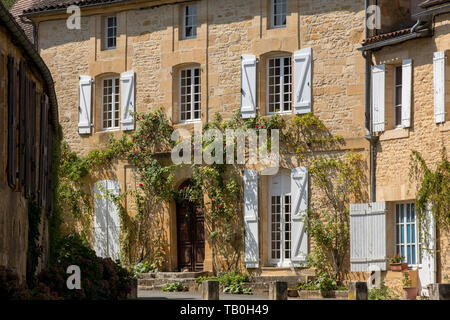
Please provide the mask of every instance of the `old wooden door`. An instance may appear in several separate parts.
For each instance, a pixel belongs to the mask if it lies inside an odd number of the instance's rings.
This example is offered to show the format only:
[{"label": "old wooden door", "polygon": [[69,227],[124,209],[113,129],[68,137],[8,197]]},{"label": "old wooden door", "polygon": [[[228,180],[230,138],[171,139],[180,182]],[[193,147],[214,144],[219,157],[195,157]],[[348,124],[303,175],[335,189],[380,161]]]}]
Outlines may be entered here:
[{"label": "old wooden door", "polygon": [[204,218],[204,214],[200,208],[194,204],[189,203],[177,204],[177,228],[178,250],[178,265],[180,270],[199,271],[203,271],[203,267],[205,254]]}]

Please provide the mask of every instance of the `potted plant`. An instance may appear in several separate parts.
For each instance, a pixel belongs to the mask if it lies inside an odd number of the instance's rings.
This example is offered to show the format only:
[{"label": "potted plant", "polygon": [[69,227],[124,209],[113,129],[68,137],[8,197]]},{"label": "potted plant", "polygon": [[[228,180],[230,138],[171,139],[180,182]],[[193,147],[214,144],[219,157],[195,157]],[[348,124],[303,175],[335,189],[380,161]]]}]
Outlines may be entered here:
[{"label": "potted plant", "polygon": [[403,275],[402,280],[404,295],[405,300],[416,300],[417,294],[417,287],[413,287],[409,272],[402,270]]},{"label": "potted plant", "polygon": [[390,258],[390,267],[391,271],[399,272],[407,269],[408,264],[402,262],[404,258],[402,255],[397,255],[397,256]]}]

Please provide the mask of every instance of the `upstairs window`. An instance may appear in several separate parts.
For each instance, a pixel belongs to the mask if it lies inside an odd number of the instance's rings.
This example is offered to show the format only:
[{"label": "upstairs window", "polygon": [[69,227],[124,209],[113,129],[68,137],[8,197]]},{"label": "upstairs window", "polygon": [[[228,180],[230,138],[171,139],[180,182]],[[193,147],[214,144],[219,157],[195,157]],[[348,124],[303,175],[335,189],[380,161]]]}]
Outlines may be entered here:
[{"label": "upstairs window", "polygon": [[401,127],[402,125],[402,92],[403,88],[402,77],[402,66],[396,66],[395,69],[394,90],[394,123],[395,127]]},{"label": "upstairs window", "polygon": [[282,56],[280,57],[275,57],[267,59],[267,100],[268,112],[269,114],[286,112],[291,112],[292,98],[292,79],[291,56]]},{"label": "upstairs window", "polygon": [[197,34],[197,5],[195,4],[193,5],[187,5],[183,7],[182,28],[182,39],[189,39],[196,38]]},{"label": "upstairs window", "polygon": [[271,26],[272,28],[276,28],[285,27],[286,25],[286,0],[271,0],[270,16],[271,18]]},{"label": "upstairs window", "polygon": [[182,122],[199,120],[201,117],[201,88],[200,67],[194,67],[192,68],[187,68],[180,70],[180,94],[179,92],[180,100],[180,121]]},{"label": "upstairs window", "polygon": [[118,76],[113,78],[108,78],[103,80],[102,97],[103,97],[102,108],[102,119],[103,129],[107,130],[119,128],[119,123],[120,115],[119,117],[120,109],[119,101],[120,97],[120,82]]},{"label": "upstairs window", "polygon": [[105,43],[104,45],[105,49],[114,49],[116,48],[117,28],[117,20],[116,16],[112,16],[110,17],[106,17],[105,20]]}]

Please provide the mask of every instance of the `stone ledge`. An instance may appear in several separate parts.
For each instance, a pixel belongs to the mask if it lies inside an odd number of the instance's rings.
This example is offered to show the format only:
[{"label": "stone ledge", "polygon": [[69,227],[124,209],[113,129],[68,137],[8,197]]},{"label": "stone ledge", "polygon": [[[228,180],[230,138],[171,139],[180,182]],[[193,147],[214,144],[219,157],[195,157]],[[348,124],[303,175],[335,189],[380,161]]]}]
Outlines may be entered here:
[{"label": "stone ledge", "polygon": [[380,136],[380,141],[387,141],[391,140],[400,139],[409,138],[409,132],[410,132],[409,128],[397,128],[395,129],[394,129],[386,131],[381,135]]},{"label": "stone ledge", "polygon": [[343,300],[347,300],[348,298],[348,291],[346,290],[333,290],[323,295],[317,290],[297,290],[299,299],[316,299],[331,298]]},{"label": "stone ledge", "polygon": [[445,132],[450,131],[450,121],[448,121],[443,124],[439,125],[439,129],[441,132]]}]

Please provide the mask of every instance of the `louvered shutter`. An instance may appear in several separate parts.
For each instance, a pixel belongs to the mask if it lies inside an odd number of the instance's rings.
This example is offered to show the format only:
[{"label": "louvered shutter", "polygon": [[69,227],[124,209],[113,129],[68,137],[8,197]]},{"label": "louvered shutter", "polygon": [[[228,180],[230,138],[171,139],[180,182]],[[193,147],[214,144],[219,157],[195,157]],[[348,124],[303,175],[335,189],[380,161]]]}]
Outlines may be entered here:
[{"label": "louvered shutter", "polygon": [[[36,155],[37,151],[36,149],[36,145],[38,134],[36,130],[36,120],[37,98],[36,85],[33,81],[31,90],[31,94],[30,123],[30,132],[32,133],[30,136],[30,194],[34,201],[37,194],[36,183]],[[52,161],[49,162],[52,163]]]},{"label": "louvered shutter", "polygon": [[247,54],[241,56],[241,115],[244,119],[256,117],[256,67],[257,65],[256,56]]},{"label": "louvered shutter", "polygon": [[404,59],[402,65],[402,127],[407,128],[411,127],[411,115],[412,81],[412,59]]},{"label": "louvered shutter", "polygon": [[79,76],[79,99],[78,126],[78,130],[79,134],[91,134],[91,116],[92,94],[92,87],[93,81],[90,76]]},{"label": "louvered shutter", "polygon": [[311,112],[312,108],[312,48],[306,48],[301,50],[294,52],[293,59],[294,85],[293,83],[294,97],[294,114],[302,114],[306,113]]},{"label": "louvered shutter", "polygon": [[259,218],[258,215],[258,175],[256,170],[245,169],[243,178],[244,186],[244,259],[246,268],[259,268],[259,248],[258,225]]},{"label": "louvered shutter", "polygon": [[48,162],[47,164],[48,158],[47,156],[48,152],[48,117],[49,109],[48,98],[46,95],[42,95],[41,99],[40,130],[40,144],[39,167],[39,203],[41,208],[45,208],[47,195],[46,194],[47,190],[47,186],[48,178],[47,180]]},{"label": "louvered shutter", "polygon": [[115,260],[120,259],[120,214],[119,209],[110,197],[110,195],[117,196],[120,194],[120,185],[118,181],[108,180],[97,182],[94,188],[94,209],[95,213],[94,220],[94,248],[98,256],[105,257],[109,257]]},{"label": "louvered shutter", "polygon": [[294,266],[301,266],[306,260],[308,252],[308,238],[306,230],[306,222],[308,206],[308,167],[298,167],[291,170],[291,199],[292,203],[291,220],[291,232],[292,236],[291,257],[291,261]]},{"label": "louvered shutter", "polygon": [[434,218],[431,211],[431,205],[429,205],[427,209],[426,223],[419,226],[419,230],[422,234],[421,235],[421,248],[420,252],[422,253],[421,261],[421,265],[418,270],[421,290],[421,294],[426,296],[430,295],[429,294],[427,287],[429,284],[436,283],[436,226]]},{"label": "louvered shutter", "polygon": [[379,202],[368,204],[354,204],[350,205],[350,263],[352,272],[368,272],[375,266],[382,270],[386,270],[386,202]]},{"label": "louvered shutter", "polygon": [[446,62],[445,52],[441,51],[442,52],[435,52],[434,55],[434,101],[434,111],[435,123],[441,123],[445,122],[445,68]]},{"label": "louvered shutter", "polygon": [[[27,179],[26,174],[26,169],[27,163],[26,158],[27,152],[28,126],[27,121],[29,108],[28,104],[29,100],[29,86],[28,80],[26,76],[26,69],[25,64],[22,60],[19,65],[19,171],[18,169],[19,175],[18,183],[19,187],[24,186]],[[26,186],[25,188],[25,195],[27,199],[29,195],[28,191]]]},{"label": "louvered shutter", "polygon": [[7,176],[8,184],[11,188],[16,189],[17,172],[16,174],[17,150],[17,143],[16,139],[17,129],[17,74],[16,65],[14,57],[8,57],[8,83],[7,81],[8,89],[8,145]]},{"label": "louvered shutter", "polygon": [[372,66],[372,120],[373,132],[383,132],[385,129],[385,65],[380,65],[378,66]]},{"label": "louvered shutter", "polygon": [[135,74],[133,70],[122,73],[120,79],[121,83],[121,95],[122,121],[121,119],[122,130],[126,131],[130,130],[134,130],[135,126],[135,121],[134,112],[136,112],[135,105]]}]

